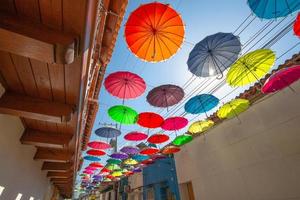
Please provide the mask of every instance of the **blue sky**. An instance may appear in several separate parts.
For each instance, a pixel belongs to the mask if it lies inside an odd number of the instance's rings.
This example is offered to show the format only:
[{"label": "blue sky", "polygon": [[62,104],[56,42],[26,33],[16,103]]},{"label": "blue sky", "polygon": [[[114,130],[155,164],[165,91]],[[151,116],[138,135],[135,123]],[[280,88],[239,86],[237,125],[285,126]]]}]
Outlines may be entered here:
[{"label": "blue sky", "polygon": [[[147,112],[145,111],[157,112],[166,117],[174,116],[182,114],[184,110],[180,108],[189,98],[183,100],[177,112],[172,112],[172,106],[169,112],[165,109],[164,110],[150,106],[146,101],[146,96],[149,90],[156,86],[163,84],[174,84],[182,86],[193,76],[188,70],[186,62],[190,52],[195,44],[203,39],[207,36],[219,32],[234,32],[238,27],[251,13],[250,9],[247,4],[246,0],[165,0],[159,2],[168,3],[180,13],[185,24],[185,41],[182,47],[175,56],[165,62],[157,63],[148,63],[141,61],[137,58],[128,50],[124,37],[124,25],[130,13],[134,10],[141,4],[152,2],[147,0],[129,0],[129,4],[119,34],[111,61],[108,66],[105,77],[109,74],[120,70],[133,72],[141,76],[147,84],[147,88],[145,93],[137,99],[125,101],[125,105],[132,107],[138,112]],[[267,20],[263,20],[250,16],[247,22],[234,34],[239,36],[242,44],[245,46],[247,41],[253,37],[255,33],[268,23],[270,23],[267,29],[243,49],[242,54],[248,51],[259,49],[283,27],[289,23],[296,17],[296,13],[285,18],[281,18],[273,21]],[[100,123],[115,123],[108,117],[107,110],[112,106],[122,104],[122,100],[116,98],[112,96],[102,86],[99,98],[100,105],[96,120],[93,128],[93,132],[90,141],[104,139],[95,136],[94,130],[101,127]],[[300,41],[291,31],[270,48],[276,53],[277,57],[281,55],[294,45]],[[220,102],[227,102],[236,96],[250,86],[235,89],[230,87],[225,85],[215,92],[214,95],[222,100]],[[206,79],[196,78],[190,86],[185,89],[185,93],[188,94],[205,81],[213,83],[204,87],[203,91],[197,91],[192,96],[207,92],[219,82],[214,77]],[[118,140],[119,147],[125,145],[132,145],[136,144],[124,141],[123,136],[127,133],[135,130],[146,131],[137,125],[130,126],[122,125],[122,134]],[[276,61],[275,68],[295,53],[299,51],[300,47],[298,46],[280,58]],[[198,116],[189,114],[184,117],[187,117],[192,122],[200,119],[204,119],[205,115]],[[170,132],[166,132],[173,138],[175,134]],[[244,29],[244,27],[253,19],[252,23]],[[150,133],[160,132],[159,128]],[[217,108],[207,113],[212,114]],[[186,130],[184,129],[178,133],[181,134]],[[108,157],[102,157],[104,162]],[[88,164],[88,162],[84,162],[84,166]]]}]

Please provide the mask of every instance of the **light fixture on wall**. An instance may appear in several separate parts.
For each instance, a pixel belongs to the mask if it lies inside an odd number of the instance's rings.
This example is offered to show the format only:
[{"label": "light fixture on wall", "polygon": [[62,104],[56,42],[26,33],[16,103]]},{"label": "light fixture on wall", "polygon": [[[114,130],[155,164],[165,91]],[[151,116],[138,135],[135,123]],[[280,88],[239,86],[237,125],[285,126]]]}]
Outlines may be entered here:
[{"label": "light fixture on wall", "polygon": [[29,200],[34,200],[34,197],[30,197]]},{"label": "light fixture on wall", "polygon": [[22,196],[21,192],[20,194],[19,192],[15,200],[21,200]]},{"label": "light fixture on wall", "polygon": [[0,196],[1,196],[5,188],[6,187],[0,186]]}]

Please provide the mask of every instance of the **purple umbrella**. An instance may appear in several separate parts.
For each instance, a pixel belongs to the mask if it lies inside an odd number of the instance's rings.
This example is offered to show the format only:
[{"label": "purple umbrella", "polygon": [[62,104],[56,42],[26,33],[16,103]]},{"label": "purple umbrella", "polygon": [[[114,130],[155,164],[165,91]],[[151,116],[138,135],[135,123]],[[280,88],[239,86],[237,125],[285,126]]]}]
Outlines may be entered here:
[{"label": "purple umbrella", "polygon": [[136,147],[132,146],[124,146],[120,151],[126,154],[133,155],[135,155],[139,153],[140,149]]},{"label": "purple umbrella", "polygon": [[136,168],[132,171],[135,173],[137,173],[142,172],[141,168]]},{"label": "purple umbrella", "polygon": [[184,96],[184,92],[182,88],[178,86],[168,84],[170,85],[162,85],[154,88],[148,93],[147,98],[148,103],[153,106],[158,107],[167,107],[167,108],[174,105],[178,103],[182,100]]},{"label": "purple umbrella", "polygon": [[123,160],[128,158],[129,156],[126,154],[122,152],[118,152],[111,154],[110,157],[115,159],[119,159]]}]

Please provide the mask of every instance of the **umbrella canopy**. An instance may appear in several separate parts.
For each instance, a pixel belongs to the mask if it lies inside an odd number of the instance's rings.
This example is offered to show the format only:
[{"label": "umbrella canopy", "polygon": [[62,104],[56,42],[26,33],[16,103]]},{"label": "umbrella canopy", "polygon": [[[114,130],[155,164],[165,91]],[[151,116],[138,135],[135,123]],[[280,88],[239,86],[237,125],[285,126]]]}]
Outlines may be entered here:
[{"label": "umbrella canopy", "polygon": [[248,109],[250,104],[248,100],[246,99],[235,99],[225,104],[217,111],[217,115],[220,119],[229,118],[237,117],[238,115]]},{"label": "umbrella canopy", "polygon": [[125,141],[126,140],[131,141],[141,141],[147,139],[148,135],[147,137],[147,134],[140,132],[131,132],[127,134],[124,136]]},{"label": "umbrella canopy", "polygon": [[189,57],[187,62],[189,71],[197,76],[202,77],[206,77],[213,76],[219,74],[223,74],[223,71],[227,69],[237,59],[239,54],[241,50],[241,44],[239,38],[231,33],[216,33],[216,34],[208,36],[198,43],[195,46],[191,52],[190,51]]},{"label": "umbrella canopy", "polygon": [[107,91],[112,95],[121,99],[132,99],[138,97],[143,94],[146,88],[146,84],[144,80],[139,76],[136,74],[126,71],[120,71],[111,74],[107,76],[104,82],[104,85]]},{"label": "umbrella canopy", "polygon": [[138,115],[137,125],[138,124],[143,127],[148,128],[157,128],[161,126],[164,120],[160,115],[152,112],[143,112]]},{"label": "umbrella canopy", "polygon": [[173,154],[179,152],[181,150],[180,147],[174,146],[175,145],[171,145],[166,147],[162,150],[163,155],[164,154],[168,154],[166,155],[170,154]]},{"label": "umbrella canopy", "polygon": [[128,158],[129,156],[126,154],[122,152],[116,152],[112,154],[111,153],[110,157],[115,159],[119,159],[123,160]]},{"label": "umbrella canopy", "polygon": [[115,164],[109,164],[106,166],[106,170],[107,169],[111,171],[120,170],[121,169],[119,165]]},{"label": "umbrella canopy", "polygon": [[288,68],[284,68],[278,71],[269,77],[261,89],[262,92],[265,93],[270,93],[275,92],[279,90],[283,89],[289,86],[296,81],[300,79],[300,65],[296,65]]},{"label": "umbrella canopy", "polygon": [[252,0],[248,0],[248,4],[250,8],[254,14],[260,18],[265,19],[275,19],[279,17],[284,17],[300,9],[300,5],[299,0]]},{"label": "umbrella canopy", "polygon": [[103,182],[110,182],[113,181],[109,178],[105,178],[104,177]]},{"label": "umbrella canopy", "polygon": [[124,174],[120,171],[116,171],[111,174],[111,175],[115,177],[119,177],[123,175]]},{"label": "umbrella canopy", "polygon": [[136,168],[132,171],[135,173],[143,172],[142,171],[142,169],[140,168]]},{"label": "umbrella canopy", "polygon": [[166,156],[162,154],[156,154],[152,156],[151,159],[154,160],[158,160],[166,158]]},{"label": "umbrella canopy", "polygon": [[219,101],[219,99],[214,96],[210,94],[203,94],[190,98],[184,107],[186,112],[188,113],[195,114],[205,113],[213,108],[218,105]]},{"label": "umbrella canopy", "polygon": [[150,62],[157,62],[165,60],[169,58],[176,53],[182,44],[184,37],[184,27],[183,22],[179,14],[168,4],[164,4],[157,2],[142,5],[134,11],[130,15],[125,25],[125,36],[127,44],[132,53],[142,60]]},{"label": "umbrella canopy", "polygon": [[241,57],[231,66],[226,79],[227,83],[231,86],[244,86],[259,80],[261,78],[267,73],[273,65],[275,61],[275,56],[274,52],[268,49],[260,49],[249,53]]},{"label": "umbrella canopy", "polygon": [[86,152],[88,155],[95,156],[104,156],[106,153],[104,151],[100,150],[91,149]]},{"label": "umbrella canopy", "polygon": [[121,148],[120,151],[126,154],[130,155],[134,155],[139,153],[140,149],[136,147],[132,146],[125,146]]},{"label": "umbrella canopy", "polygon": [[174,139],[172,143],[173,143],[174,145],[181,146],[185,144],[190,142],[191,140],[192,142],[193,137],[190,135],[184,134],[179,136],[178,136]]},{"label": "umbrella canopy", "polygon": [[140,151],[140,154],[145,155],[153,155],[159,152],[159,149],[152,147],[148,147]]},{"label": "umbrella canopy", "polygon": [[117,128],[107,127],[103,127],[96,129],[95,134],[100,137],[109,138],[114,138],[120,136],[118,135],[122,135],[121,134],[120,130],[116,129]]},{"label": "umbrella canopy", "polygon": [[204,120],[202,121],[197,121],[191,124],[188,130],[189,133],[194,134],[198,134],[203,132],[207,130],[213,126],[214,124],[215,123],[211,120]]},{"label": "umbrella canopy", "polygon": [[138,113],[133,109],[129,107],[121,105],[116,105],[118,106],[114,106],[110,108],[109,107],[108,113],[109,115],[113,120],[122,124],[132,124],[136,123],[136,121]]},{"label": "umbrella canopy", "polygon": [[116,165],[121,164],[122,160],[118,159],[111,158],[106,161],[108,164],[118,164]]},{"label": "umbrella canopy", "polygon": [[184,92],[182,88],[178,86],[169,84],[167,85],[162,85],[154,88],[148,93],[147,98],[148,103],[153,106],[158,107],[169,107],[174,105],[178,103],[182,100],[184,96]]},{"label": "umbrella canopy", "polygon": [[84,159],[90,161],[101,161],[101,159],[97,157],[93,156],[85,156]]},{"label": "umbrella canopy", "polygon": [[124,161],[125,166],[126,165],[135,165],[139,163],[135,160],[131,158],[127,159]]},{"label": "umbrella canopy", "polygon": [[141,161],[149,159],[149,156],[148,155],[136,154],[138,155],[133,155],[132,158],[133,159],[139,162],[141,162]]},{"label": "umbrella canopy", "polygon": [[188,120],[186,118],[182,117],[171,117],[166,119],[161,127],[164,130],[170,131],[174,131],[179,130],[183,128],[188,124]]},{"label": "umbrella canopy", "polygon": [[92,170],[84,170],[83,173],[86,174],[93,174],[95,172]]},{"label": "umbrella canopy", "polygon": [[293,28],[295,35],[298,35],[296,36],[300,37],[300,12],[299,12],[297,17],[294,23],[294,27]]},{"label": "umbrella canopy", "polygon": [[89,166],[85,167],[85,170],[92,170],[93,171],[97,170],[97,168]]},{"label": "umbrella canopy", "polygon": [[101,141],[94,141],[90,142],[86,145],[89,147],[94,149],[103,150],[111,148],[111,145],[105,142]]},{"label": "umbrella canopy", "polygon": [[98,162],[94,162],[90,164],[89,165],[89,166],[97,168],[101,168],[104,166],[100,163]]},{"label": "umbrella canopy", "polygon": [[160,133],[156,133],[158,134],[155,134],[149,137],[147,141],[150,143],[155,144],[160,144],[165,142],[169,140],[169,136],[165,134]]}]

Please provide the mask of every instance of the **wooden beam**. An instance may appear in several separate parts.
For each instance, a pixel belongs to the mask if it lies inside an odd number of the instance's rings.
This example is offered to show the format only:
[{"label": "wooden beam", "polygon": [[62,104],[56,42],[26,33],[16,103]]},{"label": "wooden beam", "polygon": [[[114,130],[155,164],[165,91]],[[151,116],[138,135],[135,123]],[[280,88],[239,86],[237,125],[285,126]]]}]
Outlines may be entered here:
[{"label": "wooden beam", "polygon": [[54,162],[44,162],[42,166],[42,170],[57,172],[65,172],[69,171],[72,167],[73,165],[72,163],[68,163]]},{"label": "wooden beam", "polygon": [[36,153],[34,157],[34,160],[40,160],[52,162],[61,162],[66,163],[70,161],[72,157],[72,155],[70,152],[70,151],[63,149],[56,149],[48,148],[38,147]]},{"label": "wooden beam", "polygon": [[56,102],[52,102],[47,100],[21,95],[10,93],[5,93],[0,99],[0,113],[13,115],[21,117],[33,119],[58,123],[68,122],[70,121],[74,111],[74,106]]},{"label": "wooden beam", "polygon": [[67,183],[71,182],[71,179],[73,178],[50,178],[50,181],[54,183]]},{"label": "wooden beam", "polygon": [[18,18],[14,16],[6,15],[2,13],[0,16],[0,50],[5,51],[26,57],[32,58],[38,60],[49,63],[69,64],[73,62],[75,58],[78,54],[78,40],[76,36],[64,33],[47,27],[41,24],[32,23],[32,22],[23,20],[22,18]]},{"label": "wooden beam", "polygon": [[68,144],[68,143],[71,139],[71,135],[67,134],[59,133],[43,132],[38,130],[29,129],[27,128],[24,132],[20,140],[22,144],[26,144],[33,145],[41,147],[56,148],[62,148],[66,145]]},{"label": "wooden beam", "polygon": [[73,174],[72,171],[68,171],[70,172],[49,172],[47,173],[47,177],[56,178],[67,178],[72,177]]}]

